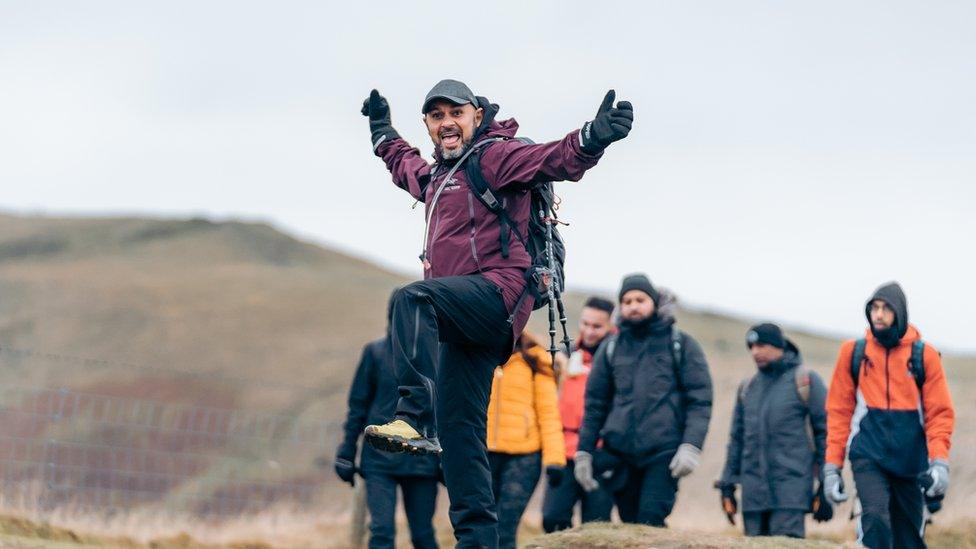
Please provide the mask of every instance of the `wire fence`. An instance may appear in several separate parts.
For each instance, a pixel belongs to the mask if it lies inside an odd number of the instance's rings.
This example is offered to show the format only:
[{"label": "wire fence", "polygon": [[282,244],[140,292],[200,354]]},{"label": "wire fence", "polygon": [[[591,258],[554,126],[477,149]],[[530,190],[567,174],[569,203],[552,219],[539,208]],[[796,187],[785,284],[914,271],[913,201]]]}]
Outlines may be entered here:
[{"label": "wire fence", "polygon": [[341,423],[320,418],[167,402],[159,400],[106,395],[69,388],[0,386],[0,493],[4,504],[43,513],[66,509],[106,515],[139,509],[218,518],[258,512],[277,505],[308,506],[319,502],[330,479],[321,469],[332,464],[327,458],[341,434]]}]

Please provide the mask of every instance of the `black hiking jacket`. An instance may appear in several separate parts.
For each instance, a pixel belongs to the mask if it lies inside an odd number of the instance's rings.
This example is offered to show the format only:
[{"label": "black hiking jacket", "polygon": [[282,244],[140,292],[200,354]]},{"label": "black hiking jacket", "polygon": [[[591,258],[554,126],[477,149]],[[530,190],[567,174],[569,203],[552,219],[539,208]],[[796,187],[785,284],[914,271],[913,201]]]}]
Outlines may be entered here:
[{"label": "black hiking jacket", "polygon": [[624,325],[617,336],[611,360],[607,356],[609,337],[601,345],[596,354],[586,387],[585,408],[578,449],[593,453],[599,438],[603,440],[604,448],[636,466],[643,466],[657,458],[674,452],[681,443],[689,443],[701,450],[707,432],[712,402],[712,386],[707,364],[702,348],[690,335],[681,332],[682,364],[675,364],[671,347],[673,315],[658,312],[647,325],[637,327]]},{"label": "black hiking jacket", "polygon": [[742,511],[747,512],[778,510],[809,510],[813,494],[814,474],[822,468],[826,442],[825,386],[819,375],[807,369],[809,384],[809,400],[805,404],[800,394],[796,370],[803,362],[796,345],[787,340],[787,349],[783,359],[760,370],[751,378],[744,381],[738,391],[730,432],[725,466],[721,479],[725,483],[742,485]]}]

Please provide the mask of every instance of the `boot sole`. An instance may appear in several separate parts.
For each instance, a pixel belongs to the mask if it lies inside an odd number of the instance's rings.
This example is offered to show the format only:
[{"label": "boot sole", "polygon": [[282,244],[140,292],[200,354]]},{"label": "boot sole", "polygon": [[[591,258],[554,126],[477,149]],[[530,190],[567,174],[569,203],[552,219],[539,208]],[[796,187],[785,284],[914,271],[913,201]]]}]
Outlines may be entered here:
[{"label": "boot sole", "polygon": [[411,455],[429,455],[438,456],[442,452],[439,443],[425,439],[409,440],[402,437],[372,433],[366,433],[364,437],[367,443],[372,447],[378,450],[389,453],[405,453]]}]

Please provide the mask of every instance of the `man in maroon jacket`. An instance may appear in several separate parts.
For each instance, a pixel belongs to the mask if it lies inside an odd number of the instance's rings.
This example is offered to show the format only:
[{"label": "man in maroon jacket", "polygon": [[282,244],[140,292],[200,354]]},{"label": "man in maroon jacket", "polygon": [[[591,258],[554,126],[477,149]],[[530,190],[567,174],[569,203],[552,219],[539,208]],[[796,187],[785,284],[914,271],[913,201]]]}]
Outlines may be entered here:
[{"label": "man in maroon jacket", "polygon": [[[442,453],[442,466],[451,504],[450,515],[459,547],[497,547],[497,527],[486,446],[486,414],[494,367],[507,359],[532,310],[533,298],[527,293],[525,274],[532,260],[526,250],[532,185],[555,180],[577,180],[600,159],[606,146],[628,135],[634,115],[629,101],[614,104],[614,91],[608,92],[594,119],[556,142],[529,145],[513,138],[519,126],[514,119],[495,121],[499,106],[473,94],[464,83],[443,79],[428,93],[421,110],[435,148],[432,166],[393,129],[387,101],[374,89],[361,110],[369,118],[374,152],[384,160],[395,184],[426,205],[426,224],[421,257],[425,279],[402,288],[393,297],[392,343],[400,397],[393,422],[364,429],[367,443],[389,452]],[[483,177],[507,212],[510,223],[505,224],[472,193],[463,162],[477,149]]]}]

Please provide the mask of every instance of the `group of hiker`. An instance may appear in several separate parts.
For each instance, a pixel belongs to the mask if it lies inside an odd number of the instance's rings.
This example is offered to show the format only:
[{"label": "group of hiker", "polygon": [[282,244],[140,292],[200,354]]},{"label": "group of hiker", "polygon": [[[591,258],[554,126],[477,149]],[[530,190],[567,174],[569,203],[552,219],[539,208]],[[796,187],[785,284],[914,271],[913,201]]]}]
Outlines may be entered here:
[{"label": "group of hiker", "polygon": [[[576,345],[557,355],[524,330],[530,313],[541,304],[550,306],[550,324],[563,315],[560,291],[562,240],[552,235],[555,223],[545,191],[553,180],[578,180],[602,158],[607,147],[631,133],[633,106],[608,91],[594,118],[555,142],[537,144],[516,137],[517,122],[494,119],[500,108],[456,80],[443,80],[430,89],[420,111],[436,151],[431,165],[393,129],[388,102],[374,89],[361,108],[369,120],[374,153],[385,161],[396,185],[424,204],[423,279],[395,290],[390,301],[387,337],[366,346],[352,386],[344,439],[334,460],[337,476],[352,484],[357,473],[365,479],[372,547],[394,547],[396,488],[400,487],[415,547],[437,547],[432,521],[439,481],[446,486],[450,502],[449,515],[459,547],[515,547],[518,524],[541,477],[546,478],[541,520],[546,533],[571,527],[577,505],[582,522],[611,520],[615,508],[620,521],[663,527],[675,503],[680,480],[698,468],[712,411],[713,387],[702,345],[676,325],[674,297],[640,273],[624,277],[616,301],[591,297],[581,310]],[[860,505],[859,538],[867,547],[923,547],[924,508],[935,509],[949,484],[948,450],[955,417],[938,352],[909,324],[906,298],[896,283],[883,286],[866,302],[867,335],[842,346],[829,389],[803,362],[799,348],[773,323],[756,324],[744,337],[758,371],[737,388],[725,466],[716,486],[722,508],[733,524],[740,506],[746,535],[805,536],[804,515],[828,521],[835,505],[849,498],[841,474],[846,457],[851,462]],[[366,441],[356,465],[359,435]]]}]

